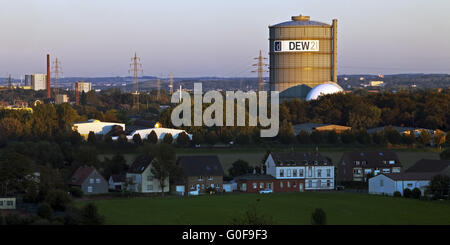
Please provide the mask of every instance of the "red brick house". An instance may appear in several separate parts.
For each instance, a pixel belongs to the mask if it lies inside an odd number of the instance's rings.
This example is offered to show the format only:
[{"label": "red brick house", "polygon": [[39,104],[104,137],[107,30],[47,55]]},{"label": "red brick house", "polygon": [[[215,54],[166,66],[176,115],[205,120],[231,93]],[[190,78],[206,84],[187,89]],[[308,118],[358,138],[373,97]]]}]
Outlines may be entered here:
[{"label": "red brick house", "polygon": [[196,155],[192,156],[179,156],[177,160],[177,164],[183,169],[183,182],[180,184],[184,185],[184,190],[186,193],[193,192],[205,192],[208,188],[212,188],[218,192],[223,192],[223,176],[224,172],[221,163],[216,155]]}]

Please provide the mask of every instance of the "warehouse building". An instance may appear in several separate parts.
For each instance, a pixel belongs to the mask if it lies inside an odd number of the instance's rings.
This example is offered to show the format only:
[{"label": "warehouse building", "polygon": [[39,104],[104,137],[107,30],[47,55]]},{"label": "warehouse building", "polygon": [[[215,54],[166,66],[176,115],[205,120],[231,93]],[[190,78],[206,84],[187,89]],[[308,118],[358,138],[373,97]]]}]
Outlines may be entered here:
[{"label": "warehouse building", "polygon": [[100,135],[105,135],[111,131],[115,126],[119,126],[122,127],[122,130],[125,130],[125,124],[121,123],[111,122],[102,122],[98,120],[92,119],[89,120],[84,122],[79,122],[73,123],[72,128],[72,130],[76,131],[87,140],[90,131]]}]

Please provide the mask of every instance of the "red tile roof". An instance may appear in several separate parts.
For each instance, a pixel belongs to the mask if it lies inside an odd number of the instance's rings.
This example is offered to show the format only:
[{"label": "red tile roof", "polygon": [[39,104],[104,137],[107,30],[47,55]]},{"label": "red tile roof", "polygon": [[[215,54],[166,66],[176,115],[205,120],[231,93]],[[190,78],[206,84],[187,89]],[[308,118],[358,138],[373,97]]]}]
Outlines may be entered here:
[{"label": "red tile roof", "polygon": [[70,181],[69,179],[69,184],[72,185],[74,185],[81,186],[81,185],[92,172],[96,170],[94,169],[96,168],[83,166],[84,167],[79,167],[71,177]]}]

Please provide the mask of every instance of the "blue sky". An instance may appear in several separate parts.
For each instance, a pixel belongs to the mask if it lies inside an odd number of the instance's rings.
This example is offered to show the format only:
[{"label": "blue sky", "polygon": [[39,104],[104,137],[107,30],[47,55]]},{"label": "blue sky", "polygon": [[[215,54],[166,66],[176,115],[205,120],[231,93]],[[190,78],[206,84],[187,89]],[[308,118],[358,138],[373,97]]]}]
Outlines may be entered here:
[{"label": "blue sky", "polygon": [[383,74],[414,72],[437,73],[450,73],[450,20],[448,16],[450,9],[450,0],[398,0],[392,1],[382,0],[374,1],[352,0],[317,0],[313,1],[289,0],[145,0],[0,0],[0,78],[9,73],[16,78],[27,73],[45,73],[45,54],[50,52],[53,61],[56,56],[62,63],[64,76],[127,76],[130,59],[135,51],[141,58],[145,75],[167,76],[171,72],[175,77],[192,76],[253,76],[251,64],[261,48],[268,55],[268,26],[289,20],[292,15],[308,15],[314,20],[330,23],[334,17],[338,19],[338,74],[353,74],[360,73]]}]

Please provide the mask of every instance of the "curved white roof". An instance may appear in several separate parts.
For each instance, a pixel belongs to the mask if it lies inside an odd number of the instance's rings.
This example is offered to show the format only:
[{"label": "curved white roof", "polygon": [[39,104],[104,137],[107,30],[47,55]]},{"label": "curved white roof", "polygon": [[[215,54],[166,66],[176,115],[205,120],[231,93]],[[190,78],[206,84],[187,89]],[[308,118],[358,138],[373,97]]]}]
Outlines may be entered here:
[{"label": "curved white roof", "polygon": [[328,83],[321,84],[316,86],[312,89],[309,92],[306,97],[307,102],[308,101],[317,99],[319,96],[327,94],[331,94],[335,93],[342,92],[344,91],[342,87],[341,87],[337,84],[332,82],[328,82]]}]

